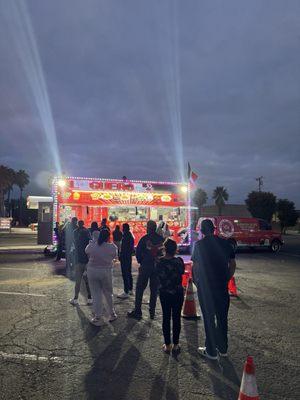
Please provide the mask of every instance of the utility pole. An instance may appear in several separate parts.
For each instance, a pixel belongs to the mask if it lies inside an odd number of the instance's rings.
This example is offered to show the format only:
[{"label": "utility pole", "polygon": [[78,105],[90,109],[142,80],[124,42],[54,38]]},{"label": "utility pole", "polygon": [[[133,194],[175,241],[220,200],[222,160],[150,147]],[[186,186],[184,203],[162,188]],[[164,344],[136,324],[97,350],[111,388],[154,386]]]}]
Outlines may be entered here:
[{"label": "utility pole", "polygon": [[263,185],[263,176],[262,176],[255,178],[258,183],[258,191],[261,192],[261,189]]}]

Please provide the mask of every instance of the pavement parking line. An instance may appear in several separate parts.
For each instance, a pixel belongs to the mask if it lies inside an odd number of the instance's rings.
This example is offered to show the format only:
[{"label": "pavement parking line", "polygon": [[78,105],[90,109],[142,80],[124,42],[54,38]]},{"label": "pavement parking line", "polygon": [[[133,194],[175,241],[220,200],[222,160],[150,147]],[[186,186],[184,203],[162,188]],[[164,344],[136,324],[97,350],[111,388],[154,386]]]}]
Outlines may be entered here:
[{"label": "pavement parking line", "polygon": [[300,255],[299,254],[295,254],[286,252],[280,252],[280,254],[288,255],[294,257],[300,258]]},{"label": "pavement parking line", "polygon": [[48,356],[50,357],[35,355],[37,354],[25,354],[27,353],[22,354],[18,353],[14,354],[6,353],[0,351],[0,357],[7,360],[23,360],[28,361],[47,362],[51,362],[61,364],[63,363],[63,359],[59,357],[55,356]]},{"label": "pavement parking line", "polygon": [[19,292],[12,292],[4,291],[0,291],[0,294],[17,295],[27,296],[40,297],[46,297],[46,295],[44,294],[25,293]]},{"label": "pavement parking line", "polygon": [[13,268],[5,267],[0,267],[0,271],[3,270],[10,270],[25,271],[34,271],[34,269],[30,268],[32,269],[28,268],[21,268],[11,267]]}]

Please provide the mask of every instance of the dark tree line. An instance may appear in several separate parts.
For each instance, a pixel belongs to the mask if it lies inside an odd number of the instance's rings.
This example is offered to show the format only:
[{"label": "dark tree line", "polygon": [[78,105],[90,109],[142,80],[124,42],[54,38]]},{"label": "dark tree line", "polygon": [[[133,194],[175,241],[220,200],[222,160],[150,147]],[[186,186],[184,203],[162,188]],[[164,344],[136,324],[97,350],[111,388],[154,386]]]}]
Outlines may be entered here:
[{"label": "dark tree line", "polygon": [[20,170],[16,171],[9,167],[0,164],[0,217],[10,216],[10,207],[12,203],[11,196],[14,186],[16,186],[19,188],[20,192],[18,203],[19,211],[19,223],[22,224],[23,213],[24,207],[23,193],[24,189],[29,183],[29,176],[25,170]]}]

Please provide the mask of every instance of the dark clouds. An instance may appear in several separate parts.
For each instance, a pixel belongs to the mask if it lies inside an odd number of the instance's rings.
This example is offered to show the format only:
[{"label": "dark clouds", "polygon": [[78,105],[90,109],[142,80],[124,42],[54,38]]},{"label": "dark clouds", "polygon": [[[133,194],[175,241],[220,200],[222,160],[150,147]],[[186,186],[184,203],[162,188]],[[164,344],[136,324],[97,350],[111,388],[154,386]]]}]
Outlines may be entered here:
[{"label": "dark clouds", "polygon": [[[176,7],[174,1],[66,1],[37,2],[27,1],[43,65],[57,133],[60,155],[64,171],[74,175],[117,177],[125,175],[134,178],[179,179],[181,160],[189,161],[199,174],[199,182],[210,193],[217,184],[227,186],[231,202],[242,202],[248,192],[256,187],[255,176],[265,176],[265,189],[272,191],[280,197],[288,197],[300,206],[299,176],[300,164],[300,63],[299,48],[300,4],[298,0],[220,1],[215,0],[178,2]],[[29,87],[9,31],[8,20],[0,16],[0,48],[1,52],[0,75],[0,117],[1,163],[28,170],[35,181],[41,182],[44,172],[54,170],[51,155],[39,118],[33,106]],[[180,149],[180,117],[182,126],[182,156]],[[1,8],[5,7],[5,0],[0,0]],[[37,186],[33,185],[32,190],[37,191]]]}]

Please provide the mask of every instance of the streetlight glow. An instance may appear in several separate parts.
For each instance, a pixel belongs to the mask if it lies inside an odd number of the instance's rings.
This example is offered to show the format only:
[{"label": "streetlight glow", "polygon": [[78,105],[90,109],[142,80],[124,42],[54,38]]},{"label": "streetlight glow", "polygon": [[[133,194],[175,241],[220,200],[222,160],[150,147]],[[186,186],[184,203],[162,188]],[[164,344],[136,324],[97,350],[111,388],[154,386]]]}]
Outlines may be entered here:
[{"label": "streetlight glow", "polygon": [[66,181],[62,179],[58,180],[58,183],[57,183],[59,187],[63,188],[64,187],[66,186]]}]

